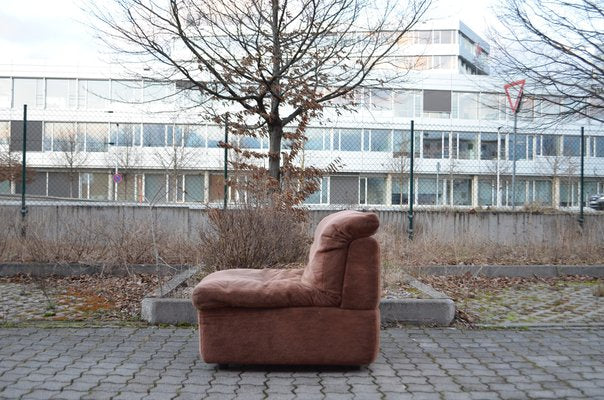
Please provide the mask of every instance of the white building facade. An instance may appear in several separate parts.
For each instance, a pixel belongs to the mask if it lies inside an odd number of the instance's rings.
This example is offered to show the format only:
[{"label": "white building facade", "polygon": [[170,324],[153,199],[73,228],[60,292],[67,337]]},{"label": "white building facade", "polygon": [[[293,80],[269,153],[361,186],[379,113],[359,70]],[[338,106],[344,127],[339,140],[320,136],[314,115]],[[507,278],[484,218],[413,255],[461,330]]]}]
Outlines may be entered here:
[{"label": "white building facade", "polygon": [[[356,112],[340,115],[327,108],[324,117],[305,132],[308,140],[300,160],[305,165],[325,166],[337,158],[342,166],[338,173],[322,178],[321,189],[306,200],[311,208],[368,207],[401,209],[413,201],[416,206],[477,208],[534,205],[557,208],[578,207],[582,126],[585,134],[585,195],[604,192],[604,126],[589,120],[554,127],[539,116],[544,106],[536,103],[529,94],[524,97],[514,147],[513,118],[501,82],[488,75],[488,44],[461,22],[442,23],[419,26],[404,39],[390,61],[395,68],[413,68],[402,88],[366,88],[355,91]],[[38,65],[0,65],[0,159],[20,161],[23,142],[23,104],[27,104],[27,166],[34,171],[25,189],[31,201],[125,202],[135,204],[161,203],[194,206],[222,203],[224,193],[224,150],[217,146],[224,136],[224,127],[206,123],[178,82],[161,84],[125,78],[110,67],[93,68]],[[0,201],[15,201],[21,192],[21,183],[5,174],[0,176]],[[266,138],[238,138],[242,147],[263,151],[269,147]],[[411,120],[414,124],[414,177],[411,181],[409,168]],[[229,194],[230,201],[239,201],[241,194],[233,190]],[[511,186],[514,163],[516,188]],[[415,196],[409,198],[411,184]]]}]

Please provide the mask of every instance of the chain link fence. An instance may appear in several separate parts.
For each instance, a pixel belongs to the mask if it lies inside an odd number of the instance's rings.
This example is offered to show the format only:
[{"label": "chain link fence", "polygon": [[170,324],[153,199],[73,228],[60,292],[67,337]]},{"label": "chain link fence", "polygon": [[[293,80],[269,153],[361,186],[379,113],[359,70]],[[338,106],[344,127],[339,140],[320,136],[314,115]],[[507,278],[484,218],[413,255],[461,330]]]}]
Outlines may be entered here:
[{"label": "chain link fence", "polygon": [[[309,208],[361,208],[406,209],[412,201],[417,208],[490,208],[535,207],[565,209],[586,206],[590,195],[604,192],[604,131],[585,128],[583,147],[580,129],[537,132],[518,129],[516,135],[507,125],[492,129],[481,126],[415,123],[412,152],[410,124],[358,123],[338,123],[333,126],[309,127],[305,134],[308,139],[297,161],[299,165],[323,168],[339,159],[340,170],[321,179],[318,191],[304,201]],[[212,125],[190,117],[99,111],[75,112],[32,109],[24,121],[22,110],[0,110],[0,203],[19,202],[24,188],[27,204],[46,203],[75,204],[184,205],[192,207],[222,207],[225,194],[229,203],[245,201],[247,194],[224,186],[225,151],[219,145],[225,134],[224,126]],[[232,137],[231,141],[241,148],[262,152],[268,151],[268,138]],[[26,152],[25,186],[21,185],[23,148]],[[226,161],[228,180],[238,175]],[[410,156],[414,156],[414,170],[410,170]],[[228,155],[231,161],[238,155],[231,150]],[[285,140],[281,151],[288,152]],[[23,132],[28,136],[23,147]]]}]

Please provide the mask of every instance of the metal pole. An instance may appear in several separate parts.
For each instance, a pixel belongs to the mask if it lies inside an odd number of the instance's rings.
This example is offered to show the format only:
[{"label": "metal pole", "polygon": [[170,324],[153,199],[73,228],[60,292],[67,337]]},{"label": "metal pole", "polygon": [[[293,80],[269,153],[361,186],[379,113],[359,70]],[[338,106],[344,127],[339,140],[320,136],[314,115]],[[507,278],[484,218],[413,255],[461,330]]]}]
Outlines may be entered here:
[{"label": "metal pole", "polygon": [[500,126],[497,130],[497,147],[496,176],[496,207],[501,207],[501,195],[500,174],[500,156],[501,152],[500,145],[500,131],[501,127]]},{"label": "metal pole", "polygon": [[516,187],[515,183],[516,173],[516,160],[517,156],[516,151],[517,127],[517,120],[518,110],[516,110],[514,114],[513,138],[513,145],[512,143],[513,149],[512,154],[513,160],[512,183],[512,209],[515,210],[516,194]]},{"label": "metal pole", "polygon": [[415,121],[411,120],[410,135],[411,133],[410,144],[410,180],[409,197],[408,204],[409,202],[408,220],[409,218],[408,234],[409,240],[413,240],[413,214],[414,192],[414,130],[414,122]]},{"label": "metal pole", "polygon": [[22,148],[22,170],[21,189],[22,193],[21,200],[21,211],[23,225],[22,226],[22,235],[25,236],[25,227],[24,223],[28,210],[26,204],[26,158],[27,130],[27,106],[28,105],[24,104],[23,109],[23,125]]},{"label": "metal pole", "polygon": [[585,150],[585,146],[584,127],[581,127],[581,151],[580,184],[580,212],[578,220],[581,229],[583,229],[584,217],[584,201],[585,197],[584,188],[584,166]]},{"label": "metal pole", "polygon": [[227,182],[228,178],[228,171],[227,167],[228,163],[228,147],[226,146],[228,143],[228,114],[225,119],[225,135],[224,140],[225,144],[224,151],[224,198],[223,209],[225,210],[227,209],[228,191],[228,186]]},{"label": "metal pole", "polygon": [[517,132],[517,116],[522,104],[522,99],[523,95],[521,92],[520,96],[516,110],[514,112],[514,116],[513,139],[513,161],[512,184],[512,209],[515,210],[516,192],[515,178],[516,176],[516,164],[517,154],[516,150]]}]

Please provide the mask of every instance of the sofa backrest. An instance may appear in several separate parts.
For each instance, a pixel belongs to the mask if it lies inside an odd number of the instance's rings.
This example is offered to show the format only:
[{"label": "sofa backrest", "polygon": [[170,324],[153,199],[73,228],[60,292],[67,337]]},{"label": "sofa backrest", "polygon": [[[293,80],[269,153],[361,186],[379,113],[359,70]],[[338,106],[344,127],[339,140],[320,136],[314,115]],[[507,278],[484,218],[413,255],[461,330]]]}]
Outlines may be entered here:
[{"label": "sofa backrest", "polygon": [[302,277],[303,282],[335,296],[341,296],[350,243],[355,240],[365,238],[374,234],[380,225],[376,214],[348,210],[331,214],[323,219],[318,225],[315,231],[313,243],[310,250],[309,260]]},{"label": "sofa backrest", "polygon": [[378,307],[381,295],[380,251],[378,241],[373,237],[368,237],[355,240],[351,242],[348,251],[347,261],[343,284],[340,307],[346,309],[370,310]]}]

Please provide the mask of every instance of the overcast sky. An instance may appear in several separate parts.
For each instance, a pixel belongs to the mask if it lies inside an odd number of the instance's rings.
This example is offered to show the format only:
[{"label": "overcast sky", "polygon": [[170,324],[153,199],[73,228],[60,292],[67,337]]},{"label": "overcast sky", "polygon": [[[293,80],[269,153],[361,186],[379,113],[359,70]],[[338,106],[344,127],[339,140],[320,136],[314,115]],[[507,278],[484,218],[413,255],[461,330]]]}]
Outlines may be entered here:
[{"label": "overcast sky", "polygon": [[[93,37],[91,30],[85,24],[87,16],[81,9],[82,0],[0,0],[0,44],[1,64],[14,63],[45,63],[59,65],[96,65],[101,60],[108,58]],[[435,0],[432,17],[447,17],[458,18],[483,37],[489,21],[494,20],[488,8],[491,1],[463,0]]]}]

